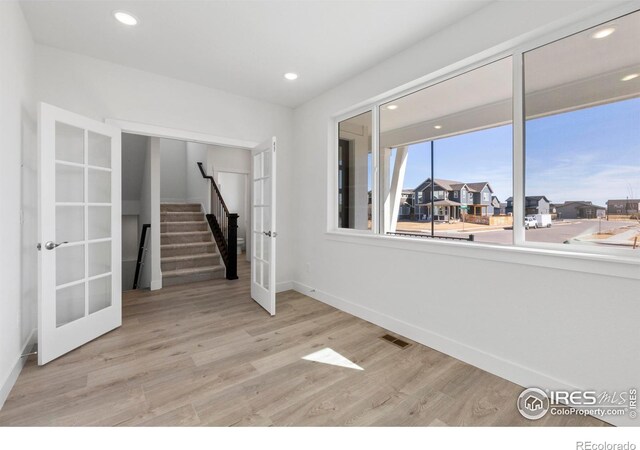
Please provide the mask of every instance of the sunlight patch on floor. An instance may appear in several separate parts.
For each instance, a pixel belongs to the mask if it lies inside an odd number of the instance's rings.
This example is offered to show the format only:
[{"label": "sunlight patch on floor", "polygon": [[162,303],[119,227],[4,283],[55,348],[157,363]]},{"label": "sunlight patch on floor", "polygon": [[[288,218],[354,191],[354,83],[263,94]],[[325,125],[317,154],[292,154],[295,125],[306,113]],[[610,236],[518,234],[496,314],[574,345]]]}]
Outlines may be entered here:
[{"label": "sunlight patch on floor", "polygon": [[325,348],[321,350],[305,356],[301,359],[338,366],[358,370],[364,370],[364,369],[338,353],[330,348]]}]

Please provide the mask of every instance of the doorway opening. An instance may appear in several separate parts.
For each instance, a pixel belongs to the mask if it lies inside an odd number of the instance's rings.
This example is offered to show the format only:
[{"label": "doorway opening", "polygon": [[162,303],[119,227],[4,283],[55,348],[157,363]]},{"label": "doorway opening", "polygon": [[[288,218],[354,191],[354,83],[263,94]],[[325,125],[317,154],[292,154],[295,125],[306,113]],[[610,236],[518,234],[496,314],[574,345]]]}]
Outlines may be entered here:
[{"label": "doorway opening", "polygon": [[[251,151],[245,148],[233,148],[184,140],[135,134],[123,132],[122,137],[122,247],[123,291],[137,288],[154,290],[164,287],[223,278],[235,279],[237,253],[247,249],[247,228],[250,223],[250,209],[248,205],[248,180],[251,162]],[[237,239],[229,240],[229,217],[237,215]],[[210,183],[209,175],[216,183]]]}]

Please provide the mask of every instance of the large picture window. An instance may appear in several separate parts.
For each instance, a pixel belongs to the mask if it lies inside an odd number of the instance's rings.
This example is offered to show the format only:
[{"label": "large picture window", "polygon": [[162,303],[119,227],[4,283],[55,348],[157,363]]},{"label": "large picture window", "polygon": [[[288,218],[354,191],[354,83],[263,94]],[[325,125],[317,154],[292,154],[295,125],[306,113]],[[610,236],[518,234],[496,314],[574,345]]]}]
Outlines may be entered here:
[{"label": "large picture window", "polygon": [[512,244],[512,220],[499,205],[512,195],[512,58],[505,58],[382,105],[380,109],[380,181],[384,229],[385,233],[467,240],[506,244]]},{"label": "large picture window", "polygon": [[526,173],[525,220],[532,224],[526,232],[526,241],[563,244],[571,246],[631,249],[640,241],[640,52],[640,13],[634,13],[525,53],[524,58],[524,72],[526,127],[525,153],[526,157]]},{"label": "large picture window", "polygon": [[640,11],[634,12],[538,47],[523,46],[490,62],[404,95],[370,104],[371,110],[338,123],[338,227],[375,231],[383,235],[457,240],[506,245],[512,244],[573,251],[640,256],[640,33]]}]

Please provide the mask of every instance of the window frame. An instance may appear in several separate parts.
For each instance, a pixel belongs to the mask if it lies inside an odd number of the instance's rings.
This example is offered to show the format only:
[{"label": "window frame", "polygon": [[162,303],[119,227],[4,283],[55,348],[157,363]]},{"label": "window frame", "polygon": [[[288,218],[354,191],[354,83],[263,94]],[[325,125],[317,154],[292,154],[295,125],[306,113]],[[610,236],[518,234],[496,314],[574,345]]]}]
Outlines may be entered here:
[{"label": "window frame", "polygon": [[[326,234],[338,240],[352,236],[363,235],[374,239],[402,243],[401,247],[406,247],[406,242],[416,243],[418,251],[430,251],[436,248],[459,247],[488,249],[524,255],[567,256],[573,260],[612,261],[640,266],[640,254],[630,254],[629,250],[605,248],[577,248],[554,243],[529,242],[525,240],[525,152],[524,131],[525,125],[524,96],[524,53],[569,37],[625,15],[640,11],[638,4],[613,5],[604,5],[599,12],[579,13],[560,24],[547,25],[522,37],[516,38],[444,67],[404,85],[397,87],[335,114],[329,119],[333,132],[329,133],[328,158],[328,208]],[[393,236],[380,233],[383,220],[380,195],[379,164],[380,153],[379,142],[379,129],[380,107],[385,104],[508,57],[512,57],[512,149],[513,217],[514,223],[511,244],[492,244],[477,242],[456,242],[445,240]],[[368,111],[372,111],[372,230],[358,230],[338,228],[337,181],[338,128],[340,122]],[[631,278],[640,278],[639,273]],[[524,258],[522,264],[529,264]],[[460,199],[464,198],[461,190]]]}]

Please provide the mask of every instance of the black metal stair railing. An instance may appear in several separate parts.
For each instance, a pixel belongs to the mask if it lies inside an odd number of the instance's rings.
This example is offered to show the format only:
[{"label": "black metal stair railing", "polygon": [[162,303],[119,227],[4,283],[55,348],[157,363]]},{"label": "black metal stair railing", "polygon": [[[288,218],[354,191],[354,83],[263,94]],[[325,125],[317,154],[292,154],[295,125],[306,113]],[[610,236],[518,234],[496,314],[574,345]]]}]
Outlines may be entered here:
[{"label": "black metal stair railing", "polygon": [[139,280],[141,273],[142,268],[144,264],[144,257],[146,254],[146,241],[147,231],[151,225],[149,224],[143,224],[139,246],[133,285],[134,290],[138,288]]},{"label": "black metal stair railing", "polygon": [[237,230],[238,214],[229,212],[219,189],[212,176],[208,176],[204,170],[202,162],[197,162],[198,166],[203,178],[209,179],[211,188],[211,206],[210,213],[206,217],[226,267],[226,278],[230,280],[238,279],[237,272]]}]

